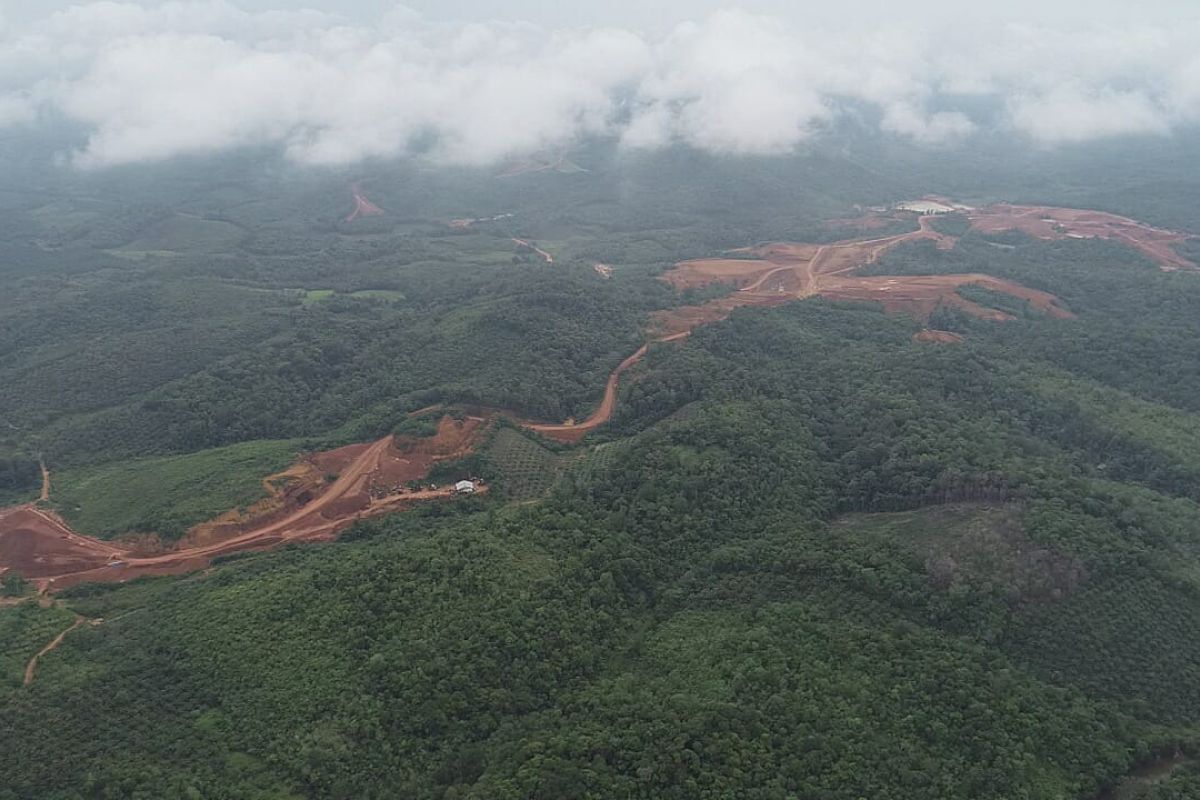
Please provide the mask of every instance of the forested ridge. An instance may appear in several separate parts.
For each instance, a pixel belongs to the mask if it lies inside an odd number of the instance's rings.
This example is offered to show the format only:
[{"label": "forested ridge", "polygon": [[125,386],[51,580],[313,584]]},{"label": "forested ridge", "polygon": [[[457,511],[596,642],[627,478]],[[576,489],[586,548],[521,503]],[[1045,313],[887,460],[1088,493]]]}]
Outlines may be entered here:
[{"label": "forested ridge", "polygon": [[[1197,275],[1167,274],[1111,243],[965,235],[954,251],[907,245],[871,268],[879,274],[983,272],[1057,294],[1078,319],[1051,319],[989,292],[962,291],[1018,318],[1000,325],[939,309],[930,324],[966,337],[958,346],[914,343],[924,323],[870,306],[816,300],[738,311],[681,342],[655,345],[622,382],[615,417],[576,448],[548,442],[501,422],[470,464],[496,489],[466,502],[431,505],[358,524],[337,541],[227,558],[193,575],[71,588],[51,607],[0,607],[0,800],[111,798],[742,798],[767,800],[1196,798],[1200,787],[1200,377]],[[436,403],[501,407],[553,420],[589,412],[612,368],[642,343],[649,313],[729,289],[677,295],[656,278],[673,262],[762,239],[832,236],[820,221],[909,190],[903,161],[869,169],[818,156],[771,169],[695,163],[673,152],[620,178],[592,161],[593,173],[496,180],[464,175],[364,185],[390,214],[347,225],[320,182],[296,178],[273,204],[230,177],[218,193],[189,172],[147,207],[62,216],[56,236],[7,223],[0,231],[16,290],[0,304],[0,417],[0,493],[33,490],[39,451],[56,471],[57,507],[95,535],[182,527],[221,504],[250,502],[261,478],[297,453],[421,428],[406,413]],[[76,613],[103,623],[73,630],[23,688],[15,675]],[[487,217],[517,207],[517,217],[454,232],[432,215]],[[530,260],[507,240],[517,233],[556,254],[554,266]],[[600,259],[615,266],[611,280],[591,268]],[[217,202],[233,192],[253,203]]]}]

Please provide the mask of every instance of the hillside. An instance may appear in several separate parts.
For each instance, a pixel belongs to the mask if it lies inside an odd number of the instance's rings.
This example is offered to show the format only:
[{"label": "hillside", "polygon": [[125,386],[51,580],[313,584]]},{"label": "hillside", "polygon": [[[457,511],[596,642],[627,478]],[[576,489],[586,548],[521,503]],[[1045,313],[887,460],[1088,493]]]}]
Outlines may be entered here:
[{"label": "hillside", "polygon": [[[1060,167],[1054,197],[966,196],[973,210],[945,217],[890,211],[897,202],[953,190],[918,179],[950,168],[812,154],[741,164],[671,150],[639,160],[597,145],[569,155],[573,169],[423,170],[396,164],[370,176],[278,177],[226,158],[115,200],[104,172],[33,190],[0,231],[0,269],[13,288],[0,299],[0,499],[0,650],[6,653],[0,710],[0,799],[120,797],[269,798],[1027,798],[1196,797],[1200,787],[1200,348],[1200,276],[1191,265],[1200,224],[1114,189],[1123,178]],[[45,523],[56,553],[83,566],[52,570],[20,531]],[[1177,201],[1200,196],[1200,175],[1181,175]],[[50,499],[39,503],[41,458],[52,476]],[[464,477],[483,479],[470,497],[449,488]],[[29,659],[70,629],[41,659],[24,686]]]}]

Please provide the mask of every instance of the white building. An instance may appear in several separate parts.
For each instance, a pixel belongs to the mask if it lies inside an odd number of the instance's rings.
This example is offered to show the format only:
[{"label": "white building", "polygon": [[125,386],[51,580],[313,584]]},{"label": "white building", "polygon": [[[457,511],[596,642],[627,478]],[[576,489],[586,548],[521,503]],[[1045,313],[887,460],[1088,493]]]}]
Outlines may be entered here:
[{"label": "white building", "polygon": [[475,484],[471,481],[463,480],[456,483],[454,488],[456,493],[474,493],[476,489]]}]

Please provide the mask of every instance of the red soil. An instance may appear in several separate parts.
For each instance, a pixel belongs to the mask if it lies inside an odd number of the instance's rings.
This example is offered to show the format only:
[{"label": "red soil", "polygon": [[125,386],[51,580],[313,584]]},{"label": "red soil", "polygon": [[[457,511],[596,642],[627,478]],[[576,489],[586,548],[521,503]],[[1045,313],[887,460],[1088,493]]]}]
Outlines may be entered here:
[{"label": "red soil", "polygon": [[932,217],[921,217],[916,231],[893,236],[837,242],[821,246],[799,243],[774,243],[740,251],[756,256],[758,260],[718,259],[683,262],[662,279],[681,289],[716,282],[732,283],[741,290],[735,294],[700,305],[673,309],[655,314],[654,330],[663,336],[691,331],[696,326],[724,319],[737,307],[752,305],[774,305],[819,295],[834,299],[878,301],[890,312],[906,311],[924,320],[941,304],[951,305],[985,319],[1006,320],[1010,315],[982,307],[959,296],[955,290],[966,284],[978,285],[1026,299],[1045,312],[1057,316],[1070,316],[1050,295],[983,275],[923,276],[867,278],[851,275],[854,271],[877,261],[885,252],[906,242],[932,241],[941,249],[953,249],[956,240],[931,228]]},{"label": "red soil", "polygon": [[820,295],[833,300],[866,301],[880,302],[889,313],[907,312],[919,319],[926,319],[941,305],[957,308],[979,318],[992,321],[1009,321],[1013,316],[997,310],[981,306],[959,295],[956,290],[967,285],[978,286],[1028,301],[1035,308],[1051,316],[1065,319],[1074,318],[1070,312],[1058,305],[1057,298],[1047,293],[1031,289],[1010,281],[998,279],[982,274],[936,276],[870,277],[837,277],[821,284]]},{"label": "red soil", "polygon": [[925,329],[913,335],[913,341],[920,343],[945,344],[958,344],[964,342],[964,337],[956,333],[946,331]]},{"label": "red soil", "polygon": [[[235,552],[268,549],[288,542],[329,540],[356,521],[409,506],[420,501],[449,499],[454,493],[453,487],[408,489],[404,484],[423,479],[436,462],[464,457],[477,444],[486,421],[478,416],[459,421],[444,416],[434,437],[423,439],[387,437],[369,445],[359,445],[315,455],[290,470],[266,481],[274,495],[249,514],[234,513],[197,527],[175,549],[157,554],[121,543],[102,541],[73,532],[61,518],[32,504],[0,511],[0,574],[10,569],[35,583],[41,591],[60,590],[79,583],[124,581],[146,575],[178,574],[206,567],[213,558]],[[276,488],[274,479],[282,476],[290,482],[285,489]],[[326,477],[333,467],[341,473],[331,482]]]},{"label": "red soil", "polygon": [[[264,482],[270,497],[249,513],[235,512],[198,528],[176,550],[154,555],[75,534],[59,517],[32,504],[0,511],[0,575],[10,569],[36,581],[43,592],[87,581],[122,581],[143,575],[174,574],[206,567],[214,557],[239,551],[265,549],[286,542],[331,539],[356,520],[402,508],[417,501],[450,497],[452,488],[406,490],[401,484],[424,478],[435,462],[460,457],[472,451],[485,420],[477,416],[458,423],[444,416],[434,437],[423,440],[386,438],[369,445],[356,445],[320,454]],[[956,294],[960,286],[975,285],[1023,299],[1050,316],[1071,318],[1053,295],[982,274],[927,276],[862,277],[851,274],[903,242],[929,240],[944,250],[952,248],[957,240],[932,230],[929,217],[920,217],[919,230],[895,236],[838,242],[826,245],[779,243],[745,250],[758,259],[716,259],[684,262],[662,279],[681,289],[721,281],[735,284],[741,291],[705,304],[659,312],[653,320],[651,343],[684,339],[699,325],[724,319],[737,307],[775,305],[819,295],[836,299],[880,302],[888,312],[906,312],[925,320],[940,305],[950,305],[985,319],[1005,321],[1010,315],[974,303]],[[996,206],[970,216],[976,229],[984,231],[1016,227],[1046,238],[1089,235],[1122,240],[1157,259],[1164,269],[1197,268],[1169,248],[1188,237],[1097,212]],[[621,376],[647,354],[649,342],[625,359],[609,376],[600,405],[584,422],[555,424],[526,421],[524,425],[550,438],[572,444],[612,418]],[[947,343],[962,341],[955,333],[926,330],[914,336],[917,341]],[[357,200],[372,207],[355,189]],[[340,473],[331,483],[325,476]],[[552,256],[537,250],[550,263]]]},{"label": "red soil", "polygon": [[1194,238],[1190,235],[1156,228],[1128,218],[1102,212],[1061,208],[997,204],[968,214],[974,230],[987,233],[1017,230],[1036,238],[1051,240],[1060,240],[1070,238],[1098,238],[1121,242],[1141,252],[1166,270],[1199,269],[1198,265],[1178,254],[1173,246]]},{"label": "red soil", "polygon": [[360,185],[356,183],[352,187],[352,191],[355,204],[355,208],[351,214],[347,216],[345,222],[352,222],[356,219],[363,216],[377,216],[385,214],[384,210],[373,203],[363,195]]}]

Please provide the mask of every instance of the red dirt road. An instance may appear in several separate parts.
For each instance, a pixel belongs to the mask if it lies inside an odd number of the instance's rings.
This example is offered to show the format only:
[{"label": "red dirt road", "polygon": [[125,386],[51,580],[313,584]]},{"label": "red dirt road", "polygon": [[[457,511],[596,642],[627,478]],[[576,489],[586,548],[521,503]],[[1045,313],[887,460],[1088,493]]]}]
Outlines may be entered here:
[{"label": "red dirt road", "polygon": [[[569,422],[558,424],[535,422],[526,420],[522,422],[524,426],[542,435],[560,442],[571,444],[577,443],[588,433],[596,429],[610,420],[615,409],[621,375],[646,356],[651,342],[643,345],[634,353],[623,361],[609,376],[601,402],[595,411],[584,422],[575,423]],[[681,332],[657,338],[653,341],[663,343],[680,340],[688,336],[690,332]]]},{"label": "red dirt road", "polygon": [[[409,490],[401,484],[422,479],[436,461],[461,457],[471,451],[486,420],[474,416],[458,422],[444,416],[434,437],[424,440],[386,438],[317,455],[265,483],[270,497],[247,514],[232,513],[195,529],[175,550],[155,553],[79,535],[56,515],[33,504],[0,510],[0,576],[10,569],[35,582],[42,593],[87,581],[122,581],[144,575],[176,574],[206,567],[216,556],[242,551],[266,549],[286,542],[329,540],[357,520],[406,507],[416,502],[451,497],[451,488]],[[716,282],[732,283],[741,290],[705,304],[668,310],[654,315],[650,340],[610,373],[600,405],[585,421],[556,424],[523,420],[528,428],[555,440],[573,444],[612,418],[622,375],[644,357],[652,343],[684,339],[698,326],[723,319],[739,307],[776,305],[814,296],[881,303],[886,310],[927,319],[939,305],[950,305],[981,318],[1004,322],[1010,315],[978,305],[956,294],[961,286],[974,285],[1020,298],[1050,316],[1071,318],[1053,295],[983,274],[863,277],[852,274],[903,243],[928,239],[944,250],[953,248],[957,240],[931,229],[931,217],[921,217],[916,231],[894,236],[842,241],[824,245],[781,243],[747,249],[756,259],[712,259],[683,262],[662,279],[681,289]],[[1198,269],[1171,248],[1189,237],[1106,214],[1078,210],[997,206],[971,213],[972,226],[983,232],[1016,229],[1046,238],[1091,237],[1121,240],[1155,259],[1165,269]],[[914,337],[917,341],[947,343],[962,341],[955,333],[925,330]],[[356,215],[382,213],[355,186]],[[554,257],[523,240],[512,240],[535,250],[550,264]],[[49,473],[43,467],[43,500],[49,496]],[[289,480],[287,488],[277,489],[274,480]],[[323,481],[327,473],[339,473],[333,482]]]},{"label": "red dirt road", "polygon": [[453,487],[410,489],[401,484],[423,479],[435,462],[463,457],[476,445],[486,421],[478,416],[459,421],[444,416],[434,438],[400,440],[392,435],[366,446],[357,446],[357,455],[347,460],[345,449],[311,457],[315,466],[340,461],[346,465],[334,482],[325,482],[323,469],[312,470],[313,481],[288,495],[288,501],[261,519],[218,522],[205,535],[182,542],[179,548],[155,554],[114,542],[105,542],[73,532],[61,517],[30,504],[0,511],[0,574],[10,569],[36,584],[41,592],[60,590],[82,582],[118,582],[146,575],[178,574],[204,568],[216,557],[242,551],[268,549],[288,542],[329,540],[356,521],[426,501],[448,499],[454,495]]}]

